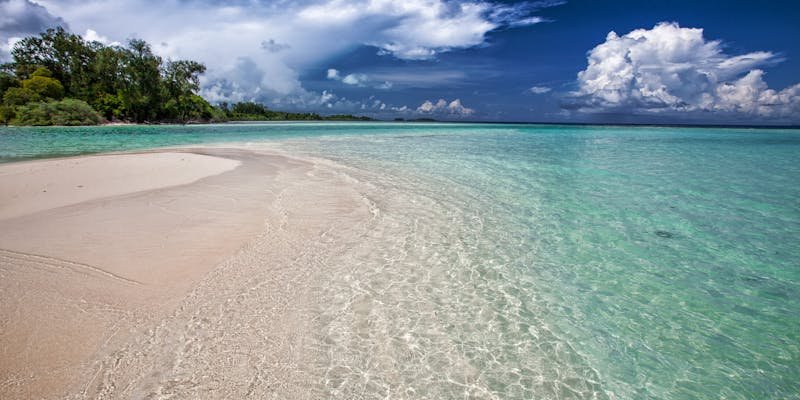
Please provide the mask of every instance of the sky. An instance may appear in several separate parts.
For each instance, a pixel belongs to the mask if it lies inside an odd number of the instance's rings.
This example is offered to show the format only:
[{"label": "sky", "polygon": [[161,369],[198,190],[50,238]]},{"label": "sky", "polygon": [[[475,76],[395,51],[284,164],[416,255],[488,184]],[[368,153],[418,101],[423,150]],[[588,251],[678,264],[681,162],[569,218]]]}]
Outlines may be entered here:
[{"label": "sky", "polygon": [[800,1],[624,1],[354,0],[34,0],[0,0],[0,61],[10,61],[9,49],[21,38],[58,24],[88,39],[110,44],[124,44],[131,38],[145,39],[163,59],[193,59],[209,67],[202,79],[201,95],[212,102],[258,101],[279,110],[359,114],[381,119],[426,118],[460,121],[800,125]]}]

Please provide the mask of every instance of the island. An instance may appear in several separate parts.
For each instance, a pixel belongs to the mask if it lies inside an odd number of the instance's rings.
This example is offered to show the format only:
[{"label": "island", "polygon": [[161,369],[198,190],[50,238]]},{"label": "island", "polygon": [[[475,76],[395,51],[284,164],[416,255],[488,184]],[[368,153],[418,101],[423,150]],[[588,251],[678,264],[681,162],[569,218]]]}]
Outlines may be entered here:
[{"label": "island", "polygon": [[200,85],[199,77],[207,70],[204,64],[190,60],[165,60],[153,53],[151,46],[142,39],[130,39],[126,46],[106,45],[96,41],[90,41],[59,27],[50,29],[36,36],[26,37],[15,44],[12,51],[13,62],[0,65],[0,124],[9,125],[60,126],[91,125],[112,122],[145,124],[150,123],[210,123],[234,121],[371,121],[369,117],[345,114],[327,115],[269,110],[265,105],[250,101],[213,105],[199,95]]}]

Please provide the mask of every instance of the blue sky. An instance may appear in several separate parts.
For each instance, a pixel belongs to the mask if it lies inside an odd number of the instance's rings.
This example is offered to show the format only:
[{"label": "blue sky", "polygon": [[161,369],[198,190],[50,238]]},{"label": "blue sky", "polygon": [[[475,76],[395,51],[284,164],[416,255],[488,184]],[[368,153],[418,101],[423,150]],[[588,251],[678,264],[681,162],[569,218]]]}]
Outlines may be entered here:
[{"label": "blue sky", "polygon": [[203,95],[213,101],[260,101],[275,109],[357,113],[385,119],[428,117],[449,120],[633,123],[800,124],[800,4],[796,1],[743,2],[649,1],[563,1],[331,0],[273,1],[151,0],[0,0],[0,58],[21,37],[49,26],[62,25],[95,41],[124,43],[131,36],[146,39],[163,58],[189,58],[205,62],[209,68],[203,80]]}]

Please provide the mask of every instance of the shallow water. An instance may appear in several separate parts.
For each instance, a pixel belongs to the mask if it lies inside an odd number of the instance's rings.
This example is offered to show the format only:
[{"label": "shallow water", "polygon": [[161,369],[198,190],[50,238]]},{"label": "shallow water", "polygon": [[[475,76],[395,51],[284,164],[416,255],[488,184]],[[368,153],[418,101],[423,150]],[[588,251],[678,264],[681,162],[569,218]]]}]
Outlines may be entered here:
[{"label": "shallow water", "polygon": [[325,260],[326,279],[317,290],[315,348],[322,356],[310,367],[325,397],[496,398],[793,398],[800,391],[800,130],[447,124],[297,124],[221,125],[220,126],[9,129],[0,128],[0,157],[3,161],[101,151],[232,141],[333,160],[375,206],[376,221],[358,242]]}]

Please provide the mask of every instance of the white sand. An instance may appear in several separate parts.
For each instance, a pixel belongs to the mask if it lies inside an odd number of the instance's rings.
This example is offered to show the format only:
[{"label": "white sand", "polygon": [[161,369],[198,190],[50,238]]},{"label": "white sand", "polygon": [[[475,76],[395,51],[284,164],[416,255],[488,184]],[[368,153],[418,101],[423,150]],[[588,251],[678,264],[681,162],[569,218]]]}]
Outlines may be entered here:
[{"label": "white sand", "polygon": [[[140,398],[176,394],[184,398],[241,398],[258,392],[262,396],[303,397],[304,375],[291,365],[301,363],[304,320],[297,311],[311,295],[308,284],[330,246],[343,242],[335,234],[360,227],[370,214],[359,193],[340,178],[313,163],[277,155],[239,149],[195,148],[190,150],[82,157],[0,165],[0,398]],[[234,353],[251,360],[261,357],[257,370],[244,365],[230,365]],[[187,373],[194,380],[175,386]],[[216,388],[212,394],[204,384]]]},{"label": "white sand", "polygon": [[190,183],[199,179],[231,170],[239,165],[239,161],[188,153],[154,153],[94,156],[17,163],[0,166],[0,220],[100,198]]}]

